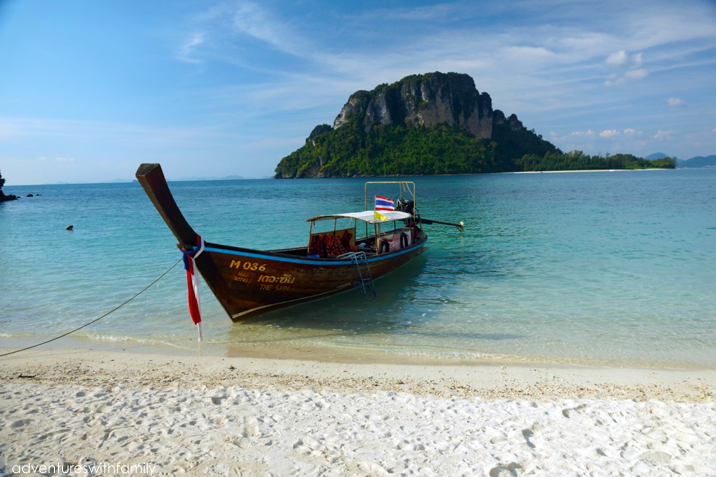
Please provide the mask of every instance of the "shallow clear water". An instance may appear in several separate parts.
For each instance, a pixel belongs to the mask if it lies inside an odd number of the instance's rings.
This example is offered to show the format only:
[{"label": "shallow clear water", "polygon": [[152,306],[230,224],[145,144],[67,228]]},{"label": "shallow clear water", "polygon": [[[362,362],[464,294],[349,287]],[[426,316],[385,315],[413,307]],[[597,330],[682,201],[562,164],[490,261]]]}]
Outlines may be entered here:
[{"label": "shallow clear water", "polygon": [[[419,207],[424,218],[466,222],[464,234],[451,227],[426,226],[430,239],[427,253],[377,283],[378,300],[367,301],[356,291],[267,314],[248,323],[233,325],[205,286],[202,291],[205,344],[227,352],[237,348],[272,355],[367,352],[384,356],[419,356],[431,358],[478,357],[537,362],[716,368],[716,279],[716,169],[697,170],[416,177]],[[3,191],[23,196],[19,201],[0,204],[0,346],[52,336],[98,317],[139,291],[180,258],[173,237],[137,183],[6,187]],[[254,180],[170,183],[170,187],[189,222],[208,241],[262,249],[304,245],[308,235],[308,216],[363,209],[363,179],[325,179],[288,181]],[[184,270],[178,265],[163,280],[125,307],[78,333],[90,340],[115,341],[196,349],[195,332],[186,308]],[[387,189],[376,192],[393,197]]]}]

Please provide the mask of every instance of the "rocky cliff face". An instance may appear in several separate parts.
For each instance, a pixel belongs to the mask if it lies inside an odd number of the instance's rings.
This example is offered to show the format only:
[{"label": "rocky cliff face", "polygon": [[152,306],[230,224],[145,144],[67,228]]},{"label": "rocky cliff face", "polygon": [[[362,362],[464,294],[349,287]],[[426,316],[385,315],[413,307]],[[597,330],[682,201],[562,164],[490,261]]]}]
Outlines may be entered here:
[{"label": "rocky cliff face", "polygon": [[526,129],[523,124],[514,113],[507,118],[505,118],[504,113],[499,110],[495,110],[493,117],[493,128],[497,126],[506,125],[513,131],[526,131]]},{"label": "rocky cliff face", "polygon": [[[333,128],[337,129],[354,117],[358,117],[366,133],[378,125],[402,124],[409,127],[425,126],[432,127],[442,124],[453,127],[457,127],[479,139],[491,139],[495,119],[505,122],[504,114],[498,111],[493,111],[491,99],[487,93],[479,93],[472,78],[465,74],[436,72],[424,75],[413,75],[391,85],[382,85],[370,92],[360,91],[353,94],[334,121]],[[514,126],[521,125],[515,116]]]}]

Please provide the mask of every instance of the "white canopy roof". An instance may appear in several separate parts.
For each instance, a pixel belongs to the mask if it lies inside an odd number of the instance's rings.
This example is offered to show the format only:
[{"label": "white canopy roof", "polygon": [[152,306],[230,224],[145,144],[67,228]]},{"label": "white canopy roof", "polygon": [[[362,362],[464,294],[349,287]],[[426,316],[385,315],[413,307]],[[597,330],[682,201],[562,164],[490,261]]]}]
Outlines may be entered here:
[{"label": "white canopy roof", "polygon": [[370,211],[352,212],[348,213],[317,216],[309,219],[306,221],[315,221],[344,218],[350,218],[363,221],[371,224],[389,222],[400,220],[405,220],[412,217],[412,215],[408,213],[400,211],[376,211],[387,218],[387,220],[376,220],[374,211]]}]

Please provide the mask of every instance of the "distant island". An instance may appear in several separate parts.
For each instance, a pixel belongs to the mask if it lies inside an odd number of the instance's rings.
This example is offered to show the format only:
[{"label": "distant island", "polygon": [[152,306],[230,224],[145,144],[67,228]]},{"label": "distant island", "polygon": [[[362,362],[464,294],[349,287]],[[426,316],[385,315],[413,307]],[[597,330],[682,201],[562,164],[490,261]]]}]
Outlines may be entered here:
[{"label": "distant island", "polygon": [[18,197],[14,195],[5,195],[1,190],[5,182],[5,181],[0,172],[0,202],[19,199],[18,198]]},{"label": "distant island", "polygon": [[235,180],[243,180],[247,178],[239,175],[230,175],[228,176],[224,176],[220,177],[216,176],[204,176],[188,177],[184,177],[176,179],[173,179],[173,181],[179,181],[177,182],[188,181],[212,181]]},{"label": "distant island", "polygon": [[[696,156],[686,160],[675,157],[672,158],[676,161],[676,168],[716,168],[716,155],[710,155],[708,156]],[[648,160],[661,159],[669,157],[661,152],[657,152],[644,157]]]},{"label": "distant island", "polygon": [[687,160],[677,159],[677,167],[682,168],[705,168],[716,167],[716,155],[712,155],[708,156],[699,156],[693,157]]},{"label": "distant island", "polygon": [[412,75],[392,84],[383,84],[370,91],[359,91],[352,94],[332,125],[324,124],[316,126],[306,140],[305,145],[282,159],[275,169],[275,178],[359,177],[397,175],[420,175],[533,171],[618,169],[674,168],[677,162],[669,157],[649,160],[629,154],[599,155],[591,156],[579,151],[565,153],[522,124],[514,113],[508,117],[500,110],[493,110],[490,95],[477,90],[473,79],[467,74],[435,72],[421,75]]}]

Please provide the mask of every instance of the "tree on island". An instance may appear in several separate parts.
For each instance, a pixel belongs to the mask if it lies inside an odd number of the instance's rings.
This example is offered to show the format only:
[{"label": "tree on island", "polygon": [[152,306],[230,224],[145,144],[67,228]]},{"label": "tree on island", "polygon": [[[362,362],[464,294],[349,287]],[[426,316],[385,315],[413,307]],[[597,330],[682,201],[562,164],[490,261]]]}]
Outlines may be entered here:
[{"label": "tree on island", "polygon": [[566,153],[558,152],[548,152],[543,155],[539,154],[526,154],[519,158],[514,160],[515,171],[545,171],[568,170],[586,170],[629,169],[676,168],[676,160],[669,157],[659,159],[649,160],[629,154],[598,155],[590,156],[582,151],[576,150]]},{"label": "tree on island", "polygon": [[1,190],[5,182],[5,181],[0,172],[0,202],[6,201],[9,200],[14,200],[18,199],[18,197],[14,195],[8,195],[6,196]]}]

